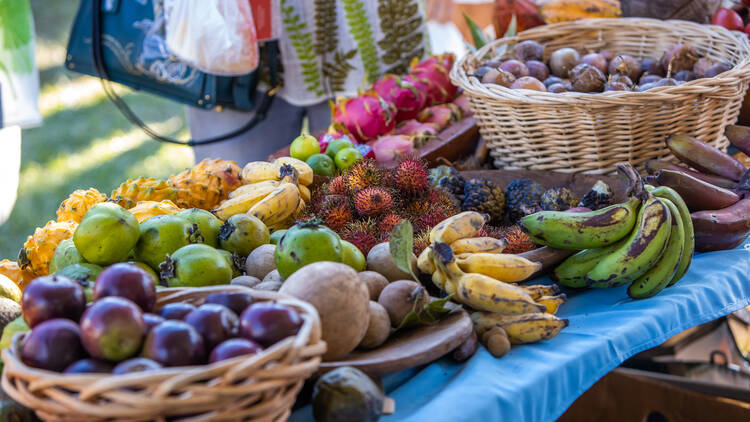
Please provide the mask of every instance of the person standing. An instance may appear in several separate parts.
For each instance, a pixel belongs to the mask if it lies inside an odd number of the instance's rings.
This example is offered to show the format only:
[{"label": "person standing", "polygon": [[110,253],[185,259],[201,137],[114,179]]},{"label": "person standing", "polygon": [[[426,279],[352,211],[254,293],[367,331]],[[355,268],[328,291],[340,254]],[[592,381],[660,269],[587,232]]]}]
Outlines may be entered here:
[{"label": "person standing", "polygon": [[[265,119],[253,129],[227,141],[194,147],[195,159],[212,158],[234,159],[240,163],[261,160],[287,145],[299,134],[304,117],[308,118],[311,132],[323,130],[329,126],[331,112],[328,102],[338,96],[354,96],[363,87],[387,73],[405,73],[412,59],[423,57],[428,51],[429,43],[423,2],[419,0],[274,0],[272,13],[274,25],[280,25],[280,64],[282,85]],[[188,106],[187,117],[192,139],[203,139],[227,133],[242,126],[253,114],[231,110],[204,110]]]}]

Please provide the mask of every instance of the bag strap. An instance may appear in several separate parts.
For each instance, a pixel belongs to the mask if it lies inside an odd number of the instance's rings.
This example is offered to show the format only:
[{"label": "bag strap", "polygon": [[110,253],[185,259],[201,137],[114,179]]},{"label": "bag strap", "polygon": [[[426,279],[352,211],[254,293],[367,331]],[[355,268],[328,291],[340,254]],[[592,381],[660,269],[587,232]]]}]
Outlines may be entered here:
[{"label": "bag strap", "polygon": [[224,141],[245,133],[249,131],[259,123],[264,120],[269,110],[275,95],[279,88],[277,63],[278,45],[275,41],[266,43],[269,64],[269,77],[271,88],[265,92],[256,111],[251,119],[241,127],[228,133],[207,139],[182,141],[164,136],[156,132],[144,123],[132,110],[127,104],[113,89],[110,76],[108,72],[102,56],[101,0],[92,0],[92,51],[94,67],[100,79],[103,89],[107,96],[127,119],[133,124],[139,127],[152,138],[161,142],[190,146],[203,145]]}]

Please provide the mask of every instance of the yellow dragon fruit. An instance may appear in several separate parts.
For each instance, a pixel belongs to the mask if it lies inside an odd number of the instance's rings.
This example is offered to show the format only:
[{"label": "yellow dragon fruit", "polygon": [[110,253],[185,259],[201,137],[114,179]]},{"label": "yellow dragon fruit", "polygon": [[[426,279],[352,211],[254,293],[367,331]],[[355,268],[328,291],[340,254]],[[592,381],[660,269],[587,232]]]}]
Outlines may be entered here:
[{"label": "yellow dragon fruit", "polygon": [[30,270],[21,268],[16,261],[12,261],[7,259],[0,260],[0,275],[4,275],[13,281],[22,291],[35,277],[35,276]]},{"label": "yellow dragon fruit", "polygon": [[175,201],[177,205],[183,208],[199,208],[209,210],[215,208],[222,201],[228,198],[229,193],[242,185],[240,178],[241,168],[233,161],[217,159],[211,160],[205,159],[192,168],[170,177],[168,183],[176,190],[177,196]]},{"label": "yellow dragon fruit", "polygon": [[87,190],[76,190],[70,194],[68,198],[61,203],[56,213],[58,222],[69,221],[80,222],[87,211],[95,204],[103,202],[107,200],[107,196],[94,188],[90,188]]},{"label": "yellow dragon fruit", "polygon": [[49,274],[49,264],[57,246],[60,242],[73,236],[74,232],[78,225],[78,223],[71,221],[60,222],[54,221],[49,221],[44,227],[36,228],[33,235],[28,237],[19,254],[18,263],[22,269],[30,269],[37,277]]},{"label": "yellow dragon fruit", "polygon": [[152,178],[138,178],[138,179],[126,181],[111,193],[110,197],[112,201],[127,209],[133,208],[138,202],[145,201],[157,201],[169,200],[174,201],[177,197],[177,193],[173,187],[165,181]]},{"label": "yellow dragon fruit", "polygon": [[137,203],[136,206],[128,210],[137,218],[139,224],[152,217],[160,215],[176,214],[182,210],[170,200],[164,200],[159,202],[155,201],[142,201]]}]

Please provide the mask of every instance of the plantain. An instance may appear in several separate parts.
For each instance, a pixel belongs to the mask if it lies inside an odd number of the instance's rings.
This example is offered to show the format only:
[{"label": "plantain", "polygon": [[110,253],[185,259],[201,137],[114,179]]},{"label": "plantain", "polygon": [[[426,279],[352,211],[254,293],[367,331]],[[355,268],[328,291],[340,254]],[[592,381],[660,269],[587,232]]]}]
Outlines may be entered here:
[{"label": "plantain", "polygon": [[679,134],[670,136],[666,140],[666,145],[677,158],[684,163],[700,171],[710,174],[721,176],[735,181],[739,181],[747,170],[743,164],[735,158],[712,146],[697,139],[686,135]]},{"label": "plantain", "polygon": [[417,266],[420,271],[425,274],[430,274],[434,273],[436,269],[430,252],[431,246],[426,247],[420,254],[417,260]]},{"label": "plantain", "polygon": [[268,226],[273,226],[284,221],[293,216],[299,205],[300,199],[299,191],[295,183],[281,183],[276,189],[248,210],[248,214],[252,215],[260,219]]},{"label": "plantain", "polygon": [[279,180],[280,165],[262,161],[256,161],[254,162],[250,162],[245,165],[241,173],[241,178],[244,184],[250,184],[270,180]]},{"label": "plantain", "polygon": [[567,295],[563,294],[552,296],[544,296],[535,300],[536,302],[545,306],[546,308],[545,312],[551,314],[556,314],[560,306],[567,301]]},{"label": "plantain", "polygon": [[459,266],[463,272],[483,274],[494,279],[508,283],[515,283],[524,280],[541,268],[541,264],[537,262],[533,262],[517,255],[507,254],[481,253],[472,253],[463,258],[456,259]]},{"label": "plantain", "polygon": [[300,185],[308,186],[313,183],[314,177],[313,170],[308,164],[301,160],[290,157],[279,157],[272,162],[272,164],[283,165],[285,164],[290,165],[297,171]]},{"label": "plantain", "polygon": [[307,204],[309,204],[311,199],[311,193],[308,187],[302,184],[299,184],[298,187],[300,194],[301,199]]},{"label": "plantain", "polygon": [[260,190],[264,190],[270,187],[275,189],[281,182],[277,180],[265,180],[265,181],[249,184],[243,185],[234,190],[228,194],[228,198],[230,199],[252,193]]},{"label": "plantain", "polygon": [[428,255],[433,264],[432,264],[435,269],[432,274],[432,280],[434,285],[435,285],[447,293],[455,296],[457,289],[456,282],[448,276],[446,267],[440,260],[435,251],[431,246],[426,249],[428,251]]},{"label": "plantain", "polygon": [[550,285],[526,285],[518,286],[527,292],[533,300],[538,301],[539,298],[546,296],[554,296],[560,293],[560,288],[555,283]]},{"label": "plantain", "polygon": [[482,228],[485,222],[485,216],[477,212],[471,211],[465,211],[444,220],[433,227],[429,234],[429,243],[442,242],[450,244],[460,239],[474,237]]},{"label": "plantain", "polygon": [[[265,184],[255,189],[246,191],[246,192],[232,197],[222,202],[219,207],[211,211],[220,219],[226,220],[233,215],[246,212],[273,192],[279,187],[272,184]],[[254,185],[246,185],[242,187],[251,186],[256,186]]]},{"label": "plantain", "polygon": [[490,312],[473,312],[471,317],[478,335],[489,331],[495,327],[499,327],[503,328],[512,344],[523,344],[536,342],[549,339],[555,337],[561,330],[569,325],[568,319],[562,319],[550,313],[535,313],[512,315],[502,315]]},{"label": "plantain", "polygon": [[668,199],[658,198],[668,209],[672,216],[671,231],[667,244],[661,258],[643,275],[634,281],[629,287],[627,291],[628,295],[633,298],[638,299],[651,297],[657,294],[669,284],[678,269],[683,251],[685,240],[684,226],[677,207]]},{"label": "plantain", "polygon": [[641,201],[638,197],[633,197],[627,202],[610,206],[599,210],[579,213],[572,213],[560,211],[544,211],[529,215],[521,219],[521,228],[537,243],[555,248],[579,250],[583,249],[598,248],[610,245],[623,238],[632,231]]},{"label": "plantain", "polygon": [[661,186],[668,186],[675,190],[683,199],[691,211],[697,211],[727,208],[740,200],[740,196],[731,190],[719,187],[684,173],[668,170],[661,170],[655,173],[656,181]]},{"label": "plantain", "polygon": [[618,249],[623,244],[623,239],[613,245],[601,248],[589,249],[584,250],[572,255],[555,268],[550,277],[554,282],[566,287],[573,288],[582,288],[587,287],[586,278],[586,274],[594,268],[599,262],[603,258],[609,255]]},{"label": "plantain", "polygon": [[507,242],[503,239],[498,239],[490,237],[476,237],[470,238],[458,239],[450,244],[451,248],[456,255],[464,253],[502,253],[507,244]]},{"label": "plantain", "polygon": [[677,270],[668,285],[669,287],[678,281],[686,274],[688,269],[692,262],[695,248],[695,231],[692,217],[686,204],[677,192],[670,188],[665,186],[656,188],[647,185],[646,187],[655,197],[667,199],[676,206],[679,212],[679,216],[682,220],[685,240],[680,262]]},{"label": "plantain", "polygon": [[649,194],[639,212],[635,228],[625,242],[616,250],[601,260],[586,276],[586,281],[589,286],[599,288],[606,288],[615,287],[635,280],[651,268],[660,258],[664,250],[671,231],[671,215],[666,206],[656,198]]}]

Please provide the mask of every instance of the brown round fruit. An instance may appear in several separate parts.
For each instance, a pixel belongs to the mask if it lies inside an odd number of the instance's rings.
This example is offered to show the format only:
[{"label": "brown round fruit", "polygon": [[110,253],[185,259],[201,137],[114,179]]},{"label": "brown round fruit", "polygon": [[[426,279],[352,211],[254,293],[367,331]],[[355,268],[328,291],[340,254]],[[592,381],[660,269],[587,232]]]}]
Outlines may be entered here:
[{"label": "brown round fruit", "polygon": [[581,62],[581,58],[578,52],[571,48],[561,48],[552,53],[549,59],[549,66],[552,74],[561,78],[567,78],[570,70],[571,70]]},{"label": "brown round fruit", "polygon": [[513,75],[514,77],[519,78],[529,76],[529,70],[524,63],[518,60],[512,59],[503,62],[499,68],[499,70],[503,70]]},{"label": "brown round fruit", "polygon": [[151,275],[137,265],[126,263],[119,263],[110,266],[103,270],[97,278],[93,288],[93,300],[96,301],[102,298],[110,296],[116,296],[125,298],[130,300],[140,307],[143,312],[152,312],[156,300],[155,281]]},{"label": "brown round fruit", "polygon": [[21,346],[21,359],[25,364],[35,368],[43,369],[60,372],[74,362],[85,357],[85,352],[81,343],[79,326],[70,320],[62,318],[55,318],[39,323],[32,331],[27,334]]},{"label": "brown round fruit", "polygon": [[[367,270],[379,273],[391,281],[404,279],[412,277],[409,274],[401,270],[395,263],[390,252],[390,246],[388,242],[384,242],[376,245],[369,252],[367,256]],[[415,274],[418,270],[417,265],[417,257],[412,253],[412,270]]]},{"label": "brown round fruit", "polygon": [[608,61],[601,54],[597,53],[590,53],[585,55],[581,58],[581,62],[593,66],[598,69],[603,73],[607,73],[608,69]]},{"label": "brown round fruit", "polygon": [[383,289],[388,285],[389,281],[385,277],[378,273],[373,271],[363,271],[358,274],[358,278],[366,285],[370,294],[370,300],[378,301],[377,300]]},{"label": "brown round fruit", "polygon": [[21,306],[24,319],[29,327],[33,328],[44,321],[56,318],[65,318],[77,322],[85,309],[86,299],[84,290],[79,283],[62,276],[52,275],[36,278],[26,287],[22,295]]},{"label": "brown round fruit", "polygon": [[619,55],[609,62],[609,73],[612,74],[619,73],[627,76],[632,80],[630,81],[638,80],[642,72],[641,63],[630,55]]},{"label": "brown round fruit", "polygon": [[702,78],[706,77],[706,75],[709,69],[717,63],[709,58],[704,57],[697,60],[694,65],[692,70],[698,78]]},{"label": "brown round fruit", "polygon": [[669,47],[662,57],[661,62],[664,69],[665,69],[673,75],[682,70],[692,70],[699,57],[697,51],[692,47],[682,44],[676,44]]},{"label": "brown round fruit", "polygon": [[531,61],[526,62],[526,66],[529,72],[529,76],[533,77],[540,81],[545,81],[549,76],[549,69],[546,64],[540,61],[531,60]]},{"label": "brown round fruit", "polygon": [[657,75],[664,76],[664,70],[661,65],[661,61],[656,59],[646,58],[641,61],[641,67],[642,75],[648,73]]},{"label": "brown round fruit", "polygon": [[184,317],[184,321],[194,327],[203,339],[206,349],[210,350],[220,343],[230,338],[237,336],[239,329],[239,320],[237,315],[225,306],[213,303],[205,303]]},{"label": "brown round fruit", "polygon": [[94,302],[83,314],[80,321],[81,339],[83,346],[92,357],[113,362],[118,362],[126,359],[138,353],[143,342],[143,337],[146,329],[141,310],[134,302],[124,298],[109,296]]},{"label": "brown round fruit", "polygon": [[213,363],[224,360],[234,358],[234,357],[260,353],[263,349],[260,345],[250,340],[243,338],[232,338],[234,339],[229,339],[216,346],[211,353],[209,359],[209,363]]},{"label": "brown round fruit", "polygon": [[420,284],[410,280],[400,280],[391,283],[383,289],[377,303],[383,306],[386,310],[390,319],[392,326],[397,327],[408,313],[414,310],[420,310],[429,304],[429,296],[425,288]]},{"label": "brown round fruit", "polygon": [[583,62],[570,71],[570,79],[575,91],[587,93],[594,92],[602,92],[607,81],[603,73],[596,68]]},{"label": "brown round fruit", "polygon": [[[369,322],[369,290],[359,279],[356,272],[346,264],[330,262],[318,262],[303,267],[290,276],[281,287],[280,292],[308,302],[318,311],[321,320],[322,338],[327,343],[328,349],[322,359],[333,360],[343,357],[354,349],[365,335]],[[368,255],[368,266],[370,260]]]},{"label": "brown round fruit", "polygon": [[165,366],[177,366],[194,365],[203,363],[206,355],[204,342],[199,333],[190,325],[182,321],[168,320],[153,328],[146,338],[143,348],[142,356],[155,361]]},{"label": "brown round fruit", "polygon": [[566,85],[567,84],[561,83],[557,83],[550,85],[547,89],[548,92],[557,93],[569,92],[570,91]]},{"label": "brown round fruit", "polygon": [[609,81],[607,82],[617,83],[621,83],[625,85],[629,88],[633,86],[633,82],[628,76],[621,74],[617,73],[609,76]]},{"label": "brown round fruit", "polygon": [[246,260],[245,267],[246,275],[254,277],[260,280],[263,280],[267,274],[276,269],[274,260],[274,256],[276,245],[270,244],[266,244],[258,247],[249,254]]},{"label": "brown round fruit", "polygon": [[369,322],[367,330],[364,337],[358,346],[365,349],[370,349],[375,348],[383,344],[387,339],[391,330],[391,321],[385,308],[377,302],[371,300],[369,303]]},{"label": "brown round fruit", "polygon": [[512,84],[511,89],[524,89],[538,91],[542,92],[546,92],[547,90],[543,83],[538,80],[534,78],[529,76],[525,76],[518,79]]},{"label": "brown round fruit", "polygon": [[546,79],[543,82],[546,88],[554,84],[564,84],[565,80],[556,76],[550,76]]},{"label": "brown round fruit", "polygon": [[536,41],[530,40],[526,40],[517,44],[513,52],[516,58],[521,61],[526,62],[531,60],[542,61],[544,56],[544,46]]},{"label": "brown round fruit", "polygon": [[473,76],[484,82],[483,79],[485,75],[489,72],[493,70],[495,70],[495,68],[484,65],[478,68],[474,71]]}]

